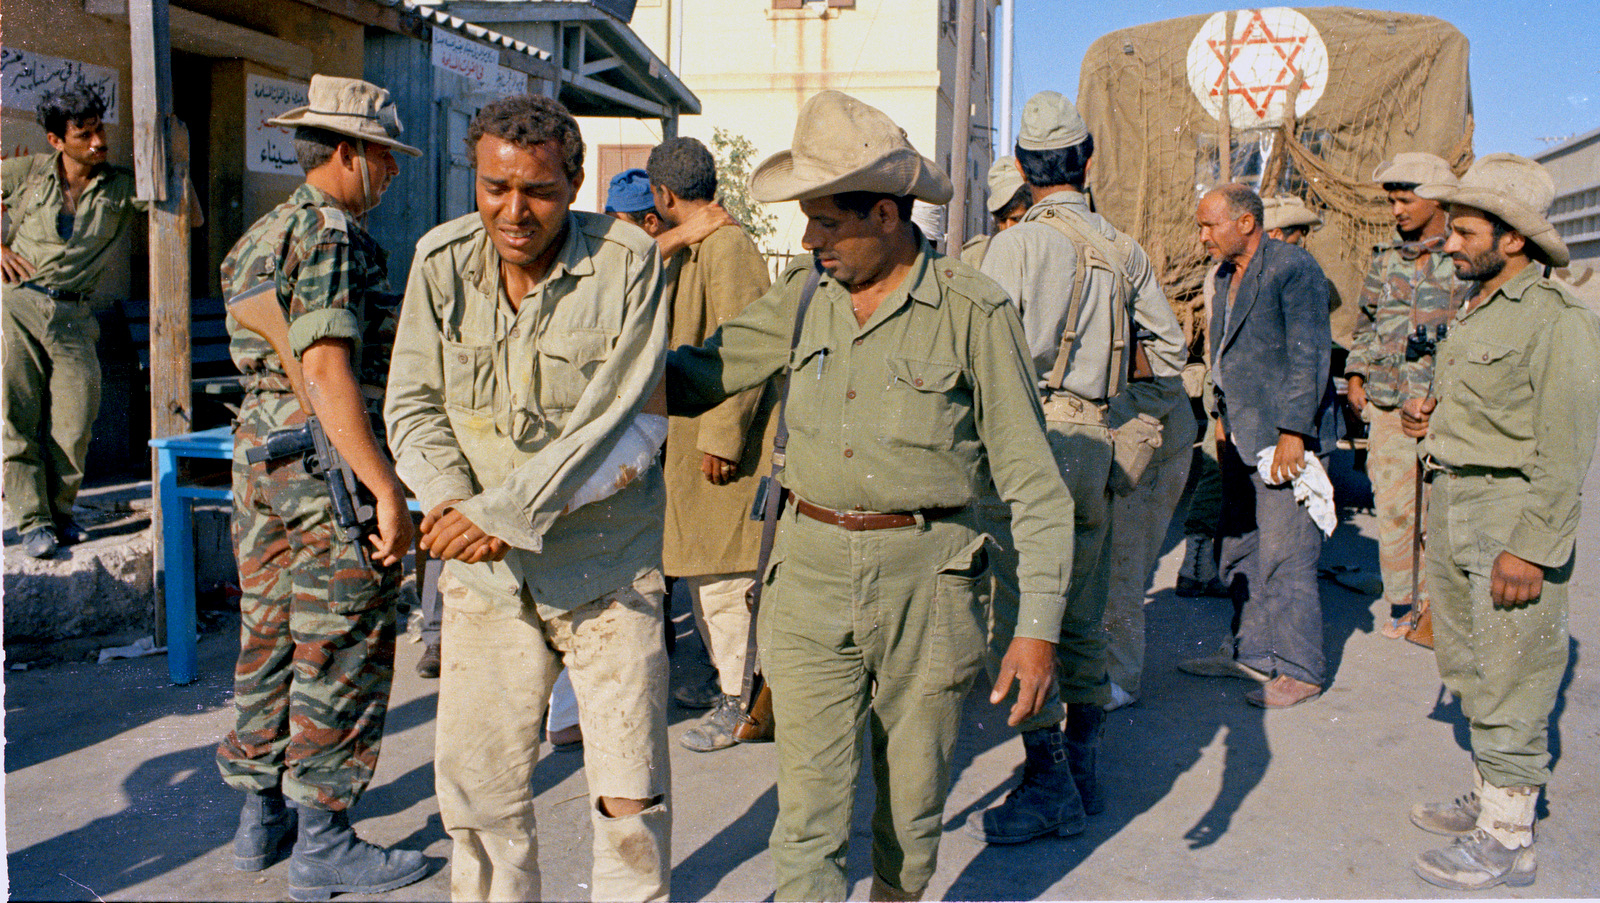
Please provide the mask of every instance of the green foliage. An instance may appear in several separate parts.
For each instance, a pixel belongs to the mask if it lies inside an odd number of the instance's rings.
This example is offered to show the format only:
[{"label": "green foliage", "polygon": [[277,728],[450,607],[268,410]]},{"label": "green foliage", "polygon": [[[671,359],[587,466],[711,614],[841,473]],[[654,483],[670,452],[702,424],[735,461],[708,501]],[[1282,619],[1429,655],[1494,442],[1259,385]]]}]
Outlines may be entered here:
[{"label": "green foliage", "polygon": [[754,242],[765,252],[771,252],[766,241],[777,232],[777,218],[749,195],[748,181],[756,148],[748,138],[716,126],[709,148],[715,158],[718,183],[717,201],[732,216],[742,224]]}]

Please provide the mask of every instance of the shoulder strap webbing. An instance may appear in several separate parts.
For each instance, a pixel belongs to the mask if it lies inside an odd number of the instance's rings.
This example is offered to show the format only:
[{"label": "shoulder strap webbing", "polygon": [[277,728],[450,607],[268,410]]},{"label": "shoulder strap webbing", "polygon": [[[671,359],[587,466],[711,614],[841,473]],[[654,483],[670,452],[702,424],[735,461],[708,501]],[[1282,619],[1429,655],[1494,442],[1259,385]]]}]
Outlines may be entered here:
[{"label": "shoulder strap webbing", "polygon": [[1108,396],[1115,394],[1126,353],[1130,314],[1128,307],[1133,288],[1127,274],[1126,256],[1096,230],[1087,228],[1051,208],[1046,208],[1037,219],[1050,225],[1070,240],[1078,252],[1067,317],[1055,364],[1048,379],[1048,385],[1054,389],[1060,389],[1064,381],[1068,359],[1077,339],[1077,326],[1086,297],[1084,290],[1087,266],[1094,262],[1112,272],[1115,284],[1113,310],[1118,312],[1112,319]]}]

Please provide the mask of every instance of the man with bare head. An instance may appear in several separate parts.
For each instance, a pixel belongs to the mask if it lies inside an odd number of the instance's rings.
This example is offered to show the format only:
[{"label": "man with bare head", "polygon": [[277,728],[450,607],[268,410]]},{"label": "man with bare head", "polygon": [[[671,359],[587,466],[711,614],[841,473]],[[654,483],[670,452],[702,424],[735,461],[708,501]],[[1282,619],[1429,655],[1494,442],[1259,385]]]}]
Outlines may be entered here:
[{"label": "man with bare head", "polygon": [[1219,263],[1209,335],[1219,420],[1219,453],[1223,474],[1223,498],[1220,530],[1222,580],[1229,588],[1238,611],[1234,654],[1182,662],[1182,670],[1206,676],[1239,677],[1265,684],[1245,696],[1250,703],[1267,708],[1289,707],[1318,697],[1326,676],[1322,642],[1322,616],[1316,569],[1323,534],[1296,498],[1292,482],[1331,450],[1336,439],[1329,374],[1331,343],[1325,275],[1306,251],[1263,234],[1263,202],[1250,188],[1232,182],[1209,191],[1198,204],[1197,219],[1204,248]]},{"label": "man with bare head", "polygon": [[614,218],[570,210],[583,178],[583,145],[577,124],[563,106],[548,98],[519,95],[484,106],[471,126],[478,211],[433,229],[420,242],[401,313],[385,411],[398,471],[424,505],[422,547],[446,563],[439,585],[444,608],[435,769],[441,813],[453,845],[451,891],[454,900],[529,900],[542,898],[530,779],[539,751],[539,726],[552,685],[565,665],[579,702],[594,840],[592,895],[597,900],[666,899],[670,866],[661,541],[664,492],[659,468],[606,469],[659,380],[667,329],[657,246],[644,232]]}]

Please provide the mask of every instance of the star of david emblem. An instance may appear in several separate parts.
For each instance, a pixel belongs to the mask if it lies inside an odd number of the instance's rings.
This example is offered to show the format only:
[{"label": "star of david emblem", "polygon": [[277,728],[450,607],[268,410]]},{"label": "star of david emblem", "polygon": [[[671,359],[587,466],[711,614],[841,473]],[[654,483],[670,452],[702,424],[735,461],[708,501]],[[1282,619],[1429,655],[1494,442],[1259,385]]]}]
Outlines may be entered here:
[{"label": "star of david emblem", "polygon": [[[1228,95],[1242,98],[1259,119],[1265,119],[1277,95],[1281,92],[1286,95],[1302,67],[1298,61],[1310,38],[1307,34],[1277,33],[1265,20],[1260,9],[1252,9],[1243,32],[1230,43],[1225,38],[1209,38],[1205,41],[1221,68],[1208,94],[1220,100],[1226,80]],[[1312,85],[1301,79],[1299,90],[1309,90]]]}]

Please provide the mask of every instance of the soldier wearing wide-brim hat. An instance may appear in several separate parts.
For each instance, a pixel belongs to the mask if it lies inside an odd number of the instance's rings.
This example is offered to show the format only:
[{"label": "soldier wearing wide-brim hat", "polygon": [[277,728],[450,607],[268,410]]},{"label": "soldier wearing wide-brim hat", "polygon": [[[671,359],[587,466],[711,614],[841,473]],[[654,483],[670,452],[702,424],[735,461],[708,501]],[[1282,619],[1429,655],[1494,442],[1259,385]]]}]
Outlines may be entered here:
[{"label": "soldier wearing wide-brim hat", "polygon": [[[288,349],[299,362],[313,411],[302,411],[276,347],[229,315],[230,353],[244,375],[245,396],[237,417],[233,466],[234,536],[241,577],[242,646],[235,674],[235,725],[215,755],[223,780],[246,795],[233,849],[238,870],[255,871],[270,866],[293,839],[288,875],[291,898],[320,900],[338,892],[378,893],[415,882],[429,870],[421,852],[374,847],[354,835],[347,811],[363,793],[376,767],[392,680],[400,561],[412,544],[413,528],[402,485],[371,425],[365,392],[382,391],[393,341],[394,304],[387,291],[385,254],[358,221],[380,198],[398,169],[391,152],[420,153],[396,139],[402,130],[387,91],[364,81],[313,75],[307,104],[271,122],[294,127],[296,149],[307,180],[246,231],[222,262],[221,287],[230,298],[267,283],[287,322]],[[247,458],[276,432],[302,423],[314,413],[331,442],[375,500],[376,526],[366,557],[338,531],[325,484],[298,459],[252,462]]]},{"label": "soldier wearing wide-brim hat", "polygon": [[938,255],[908,219],[913,197],[941,205],[953,195],[949,181],[884,113],[847,95],[827,90],[806,101],[790,148],[762,163],[751,179],[752,194],[764,202],[799,200],[808,222],[803,243],[822,269],[792,348],[797,313],[813,264],[807,258],[699,348],[681,348],[669,355],[666,392],[672,413],[696,413],[790,368],[787,449],[781,480],[789,492],[759,617],[761,662],[772,690],[780,765],[778,819],[771,838],[778,900],[843,900],[849,894],[845,865],[861,728],[870,716],[880,815],[875,833],[873,899],[916,899],[933,874],[963,697],[981,665],[987,624],[979,586],[987,567],[986,540],[971,511],[985,459],[1002,496],[1013,501],[1022,593],[1018,636],[1005,659],[996,700],[1018,685],[1013,721],[1034,714],[1048,689],[1070,563],[1072,502],[1051,459],[1015,308],[994,284],[955,259]]},{"label": "soldier wearing wide-brim hat", "polygon": [[1457,836],[1452,844],[1417,857],[1412,868],[1428,883],[1455,890],[1531,885],[1535,880],[1534,824],[1539,793],[1549,779],[1548,726],[1569,658],[1568,587],[1573,570],[1580,490],[1592,459],[1600,410],[1600,323],[1583,302],[1540,274],[1540,264],[1559,267],[1568,261],[1568,251],[1544,213],[1556,194],[1549,174],[1535,162],[1512,154],[1491,154],[1476,161],[1458,183],[1423,184],[1416,193],[1449,203],[1451,235],[1446,245],[1459,276],[1477,285],[1438,350],[1433,398],[1405,402],[1406,432],[1419,437],[1432,485],[1427,547],[1435,648],[1441,677],[1469,719],[1475,791],[1450,803],[1424,804],[1412,809],[1411,820],[1426,831]]},{"label": "soldier wearing wide-brim hat", "polygon": [[1345,367],[1348,405],[1368,424],[1367,473],[1372,489],[1377,520],[1379,563],[1388,615],[1378,630],[1385,637],[1401,639],[1430,602],[1426,574],[1417,572],[1418,519],[1425,517],[1427,490],[1418,491],[1417,441],[1403,434],[1399,408],[1406,399],[1425,396],[1433,382],[1435,357],[1428,345],[1448,330],[1449,321],[1471,288],[1456,277],[1453,262],[1444,251],[1449,219],[1443,204],[1416,193],[1421,184],[1451,184],[1458,178],[1445,160],[1431,153],[1409,151],[1396,154],[1375,166],[1370,179],[1386,194],[1396,230],[1392,240],[1375,247],[1357,303],[1358,314]]},{"label": "soldier wearing wide-brim hat", "polygon": [[1262,199],[1264,208],[1262,225],[1268,237],[1294,244],[1301,244],[1308,234],[1321,228],[1323,224],[1323,219],[1298,196],[1282,195]]}]

